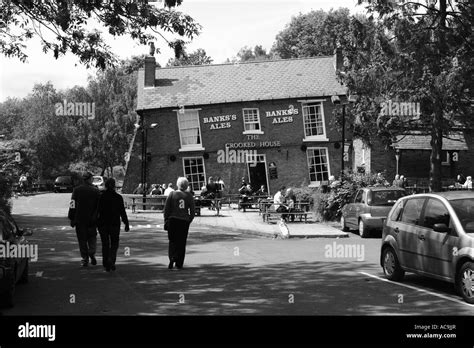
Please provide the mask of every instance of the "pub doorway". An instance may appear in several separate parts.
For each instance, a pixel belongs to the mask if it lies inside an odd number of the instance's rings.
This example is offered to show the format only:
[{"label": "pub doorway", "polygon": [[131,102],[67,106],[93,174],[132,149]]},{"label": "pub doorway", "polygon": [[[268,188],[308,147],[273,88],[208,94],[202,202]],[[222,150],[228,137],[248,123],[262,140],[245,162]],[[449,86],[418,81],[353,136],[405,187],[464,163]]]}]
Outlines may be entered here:
[{"label": "pub doorway", "polygon": [[265,154],[247,154],[247,161],[248,175],[252,189],[255,193],[263,184],[269,194],[269,190],[267,171],[266,156]]}]

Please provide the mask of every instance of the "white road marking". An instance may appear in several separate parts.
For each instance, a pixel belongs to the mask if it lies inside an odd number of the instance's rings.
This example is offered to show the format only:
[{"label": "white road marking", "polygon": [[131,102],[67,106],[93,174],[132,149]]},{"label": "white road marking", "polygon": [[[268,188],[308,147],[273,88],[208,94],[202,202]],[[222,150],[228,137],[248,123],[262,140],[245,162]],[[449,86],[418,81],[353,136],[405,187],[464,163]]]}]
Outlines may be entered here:
[{"label": "white road marking", "polygon": [[463,301],[458,299],[449,297],[432,291],[430,291],[406,284],[405,284],[398,282],[394,282],[387,279],[383,278],[364,272],[358,272],[358,273],[377,279],[381,281],[387,282],[391,284],[397,285],[414,290],[420,292],[429,294],[440,298],[461,304],[463,304],[468,306],[474,308],[474,305]]}]

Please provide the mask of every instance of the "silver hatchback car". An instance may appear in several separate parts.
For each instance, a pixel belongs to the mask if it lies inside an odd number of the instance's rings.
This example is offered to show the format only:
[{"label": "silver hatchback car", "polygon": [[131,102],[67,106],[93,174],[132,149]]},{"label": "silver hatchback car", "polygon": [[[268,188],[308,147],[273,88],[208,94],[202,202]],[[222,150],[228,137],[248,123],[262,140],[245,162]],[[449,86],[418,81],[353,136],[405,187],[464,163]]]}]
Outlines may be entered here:
[{"label": "silver hatchback car", "polygon": [[419,194],[403,197],[398,200],[389,213],[383,229],[380,261],[384,272],[390,280],[398,281],[402,279],[406,271],[454,283],[457,290],[466,302],[474,304],[474,191],[454,191],[436,193]]}]

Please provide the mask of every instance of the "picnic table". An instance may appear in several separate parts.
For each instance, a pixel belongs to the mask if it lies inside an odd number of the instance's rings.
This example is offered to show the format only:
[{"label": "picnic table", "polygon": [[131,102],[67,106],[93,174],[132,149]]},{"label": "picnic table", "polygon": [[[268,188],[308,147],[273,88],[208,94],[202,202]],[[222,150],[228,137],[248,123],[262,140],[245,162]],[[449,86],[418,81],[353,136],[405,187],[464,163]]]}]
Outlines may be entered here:
[{"label": "picnic table", "polygon": [[269,222],[272,217],[276,217],[280,218],[282,216],[288,217],[293,216],[301,221],[304,217],[305,222],[307,222],[307,215],[309,214],[310,202],[300,201],[295,202],[294,209],[290,212],[277,212],[274,206],[273,200],[266,200],[260,202],[260,206],[259,210],[264,222],[266,221]]}]

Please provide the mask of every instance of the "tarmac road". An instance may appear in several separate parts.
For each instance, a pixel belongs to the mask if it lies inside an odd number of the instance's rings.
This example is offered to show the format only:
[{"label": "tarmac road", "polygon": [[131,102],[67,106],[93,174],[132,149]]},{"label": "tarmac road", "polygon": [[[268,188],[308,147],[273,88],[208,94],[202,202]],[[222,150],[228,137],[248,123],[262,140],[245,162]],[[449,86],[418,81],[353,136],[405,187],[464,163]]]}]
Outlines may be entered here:
[{"label": "tarmac road", "polygon": [[[116,272],[105,273],[101,265],[100,240],[98,244],[98,265],[82,269],[74,230],[68,225],[67,212],[70,194],[42,194],[14,200],[13,214],[20,226],[32,228],[34,233],[28,240],[39,247],[38,261],[30,263],[29,284],[17,286],[15,308],[1,310],[6,315],[251,315],[474,315],[474,307],[463,302],[450,284],[408,274],[403,283],[386,282],[379,265],[380,249],[380,238],[362,239],[353,233],[347,238],[336,239],[326,238],[275,240],[207,226],[201,222],[191,224],[184,270],[167,270],[167,237],[162,228],[162,214],[150,215],[130,214],[131,232],[122,232]],[[347,245],[359,251],[359,255],[338,255],[336,251]]]}]

